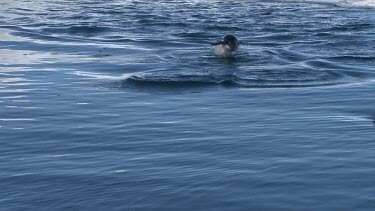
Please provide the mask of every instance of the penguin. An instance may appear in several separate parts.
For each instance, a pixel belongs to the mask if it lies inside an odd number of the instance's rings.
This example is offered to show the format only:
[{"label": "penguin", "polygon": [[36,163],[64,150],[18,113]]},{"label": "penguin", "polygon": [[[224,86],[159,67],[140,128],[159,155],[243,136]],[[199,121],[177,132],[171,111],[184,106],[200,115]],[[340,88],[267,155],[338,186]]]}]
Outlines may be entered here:
[{"label": "penguin", "polygon": [[239,49],[240,42],[238,40],[234,35],[228,34],[229,35],[225,35],[222,40],[218,42],[212,43],[211,44],[213,47],[213,51],[215,55],[225,57],[229,56],[233,56],[235,52]]}]

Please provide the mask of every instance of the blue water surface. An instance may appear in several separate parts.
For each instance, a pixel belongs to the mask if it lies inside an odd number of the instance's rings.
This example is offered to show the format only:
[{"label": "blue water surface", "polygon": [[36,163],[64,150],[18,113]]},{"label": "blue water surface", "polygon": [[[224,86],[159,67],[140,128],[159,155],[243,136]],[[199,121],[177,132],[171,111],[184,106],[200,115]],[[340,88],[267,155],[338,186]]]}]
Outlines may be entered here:
[{"label": "blue water surface", "polygon": [[[34,0],[0,1],[0,211],[31,210],[45,211],[58,210],[329,210],[375,210],[375,204],[375,53],[375,9],[339,7],[332,4],[288,3],[277,1],[208,1],[84,0],[80,1]],[[222,58],[212,55],[209,43],[219,40],[227,33],[235,34],[241,41],[240,49],[234,57]]]}]

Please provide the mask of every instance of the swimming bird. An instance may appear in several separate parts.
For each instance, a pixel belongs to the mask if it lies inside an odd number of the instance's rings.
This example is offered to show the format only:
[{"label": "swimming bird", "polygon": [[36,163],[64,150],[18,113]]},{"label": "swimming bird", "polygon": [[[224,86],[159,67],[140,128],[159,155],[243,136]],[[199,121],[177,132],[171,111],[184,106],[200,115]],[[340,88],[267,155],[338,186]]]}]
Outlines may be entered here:
[{"label": "swimming bird", "polygon": [[224,57],[231,56],[238,50],[240,43],[236,37],[234,35],[228,34],[229,35],[225,35],[221,41],[215,43],[211,43],[211,44],[213,47],[213,51],[215,55],[222,56]]}]

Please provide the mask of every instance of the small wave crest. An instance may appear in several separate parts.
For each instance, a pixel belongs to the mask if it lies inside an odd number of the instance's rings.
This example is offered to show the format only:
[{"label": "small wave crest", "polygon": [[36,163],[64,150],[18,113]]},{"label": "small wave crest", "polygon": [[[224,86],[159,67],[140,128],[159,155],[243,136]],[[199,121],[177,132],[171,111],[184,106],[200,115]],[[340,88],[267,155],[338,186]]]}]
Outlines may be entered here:
[{"label": "small wave crest", "polygon": [[274,68],[266,67],[244,67],[231,72],[224,71],[220,72],[218,71],[205,69],[200,71],[196,70],[191,72],[185,71],[157,71],[142,73],[138,73],[128,76],[122,82],[122,87],[130,88],[133,87],[153,87],[151,88],[160,87],[186,88],[200,86],[244,87],[251,88],[282,88],[305,87],[314,87],[340,85],[360,80],[363,76],[359,74],[343,69],[331,68],[333,64],[325,61],[318,61],[312,60],[299,65],[289,65],[275,66]]},{"label": "small wave crest", "polygon": [[302,3],[321,4],[330,4],[335,5],[339,7],[354,8],[375,8],[375,0],[274,0],[273,2],[292,3]]},{"label": "small wave crest", "polygon": [[42,31],[45,32],[55,34],[63,34],[82,35],[86,36],[95,35],[100,33],[109,32],[113,30],[109,27],[99,26],[88,26],[76,25],[78,26],[74,26],[56,27],[52,27],[46,28]]}]

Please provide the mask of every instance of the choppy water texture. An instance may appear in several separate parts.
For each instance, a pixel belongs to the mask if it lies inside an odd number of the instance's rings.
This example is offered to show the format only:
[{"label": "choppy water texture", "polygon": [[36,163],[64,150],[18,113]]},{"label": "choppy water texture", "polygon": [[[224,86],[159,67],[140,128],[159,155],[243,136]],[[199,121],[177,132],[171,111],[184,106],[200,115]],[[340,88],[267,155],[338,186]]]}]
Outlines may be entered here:
[{"label": "choppy water texture", "polygon": [[[274,210],[375,210],[375,108],[375,13],[373,1],[287,1],[158,1],[84,0],[80,1],[28,0],[12,1],[0,0],[0,210]],[[227,33],[235,34],[242,43],[237,56],[229,58],[218,58],[211,54],[209,43],[219,40]]]}]

